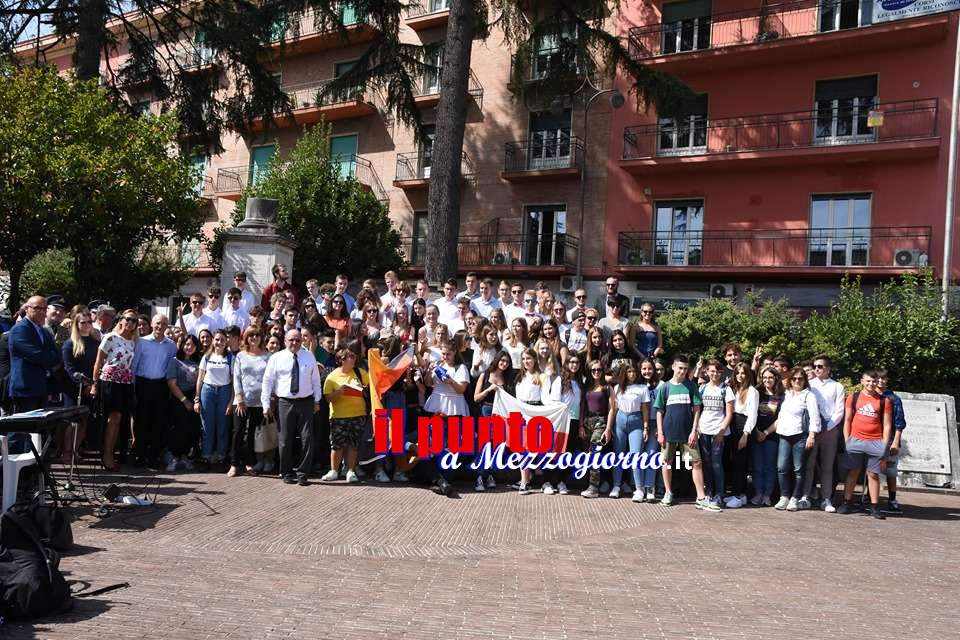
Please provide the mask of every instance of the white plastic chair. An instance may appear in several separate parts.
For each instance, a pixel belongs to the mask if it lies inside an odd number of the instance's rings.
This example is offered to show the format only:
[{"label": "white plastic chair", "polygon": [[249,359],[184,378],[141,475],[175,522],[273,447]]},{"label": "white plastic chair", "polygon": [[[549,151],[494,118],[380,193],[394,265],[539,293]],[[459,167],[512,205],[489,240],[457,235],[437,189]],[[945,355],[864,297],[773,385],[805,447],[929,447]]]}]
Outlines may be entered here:
[{"label": "white plastic chair", "polygon": [[[8,448],[8,436],[0,436],[0,459],[2,463],[3,490],[2,495],[2,509],[0,513],[7,511],[16,501],[20,471],[24,468],[38,463],[32,451],[10,455]],[[36,451],[42,454],[42,438],[40,433],[31,433],[31,439]]]}]

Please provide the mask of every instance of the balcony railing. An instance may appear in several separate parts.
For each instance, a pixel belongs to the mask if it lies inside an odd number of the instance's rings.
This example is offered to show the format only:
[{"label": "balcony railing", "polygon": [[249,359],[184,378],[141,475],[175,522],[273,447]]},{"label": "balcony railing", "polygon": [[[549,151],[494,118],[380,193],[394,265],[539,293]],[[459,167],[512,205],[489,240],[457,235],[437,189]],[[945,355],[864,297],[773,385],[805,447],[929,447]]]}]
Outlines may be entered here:
[{"label": "balcony railing", "polygon": [[561,132],[551,131],[547,132],[536,132],[535,136],[529,140],[505,143],[505,151],[504,172],[511,173],[532,171],[577,169],[581,167],[584,152],[581,140]]},{"label": "balcony railing", "polygon": [[[432,157],[430,153],[422,151],[415,152],[401,153],[397,155],[395,180],[399,182],[419,180],[429,180],[431,173]],[[465,178],[474,175],[474,169],[466,154],[462,152],[461,161],[461,176]]]},{"label": "balcony railing", "polygon": [[[461,235],[458,239],[458,263],[460,268],[480,268],[514,270],[520,271],[543,268],[574,269],[576,264],[578,245],[577,239],[567,234],[555,234],[533,235],[518,234],[514,235]],[[401,238],[401,247],[410,266],[423,266],[429,237],[409,237]]]},{"label": "balcony railing", "polygon": [[196,196],[201,199],[211,199],[214,195],[214,185],[213,180],[210,176],[204,175],[199,180],[195,188]]},{"label": "balcony railing", "polygon": [[331,162],[339,166],[341,177],[353,177],[361,184],[369,188],[380,202],[388,202],[389,198],[371,162],[367,159],[354,154],[331,157]]},{"label": "balcony railing", "polygon": [[624,131],[623,159],[629,160],[660,157],[695,156],[727,153],[786,150],[825,146],[898,142],[933,137],[937,134],[938,99],[930,99],[885,103],[868,106],[746,116],[708,121],[703,117],[675,119],[676,124],[656,124],[628,127]]},{"label": "balcony railing", "polygon": [[573,47],[559,48],[542,49],[530,54],[521,73],[518,69],[521,59],[517,53],[511,56],[510,82],[518,81],[526,83],[542,80],[549,75],[557,76],[562,75],[579,75],[580,71]]},{"label": "balcony railing", "polygon": [[715,49],[739,45],[769,42],[782,39],[836,31],[868,26],[868,24],[860,24],[856,14],[852,15],[853,25],[848,27],[840,17],[850,3],[842,0],[797,0],[792,2],[753,7],[749,9],[719,13],[667,23],[654,23],[632,28],[629,33],[629,51],[634,58],[642,59],[664,55],[682,54],[708,49]]},{"label": "balcony railing", "polygon": [[174,51],[173,58],[177,66],[187,71],[191,71],[218,64],[219,60],[216,51],[208,47],[198,45]]},{"label": "balcony railing", "polygon": [[620,232],[618,246],[618,265],[629,267],[648,267],[659,266],[682,267],[692,266],[717,268],[728,267],[823,267],[846,268],[871,267],[906,268],[924,265],[929,254],[932,228],[919,226],[867,227],[822,229],[774,229],[724,230],[693,232]]},{"label": "balcony railing", "polygon": [[[414,86],[413,93],[414,97],[423,97],[439,95],[440,91],[440,74],[438,69],[434,75],[426,75]],[[471,68],[469,76],[467,93],[479,102],[482,98],[484,93],[483,87]]]},{"label": "balcony railing", "polygon": [[236,193],[242,191],[247,184],[250,169],[248,165],[218,168],[215,186],[215,193]]},{"label": "balcony railing", "polygon": [[[278,43],[285,40],[294,40],[318,34],[331,33],[337,31],[337,26],[327,23],[326,25],[322,19],[318,22],[316,13],[308,10],[302,13],[289,16],[285,19],[276,23],[272,31],[272,43]],[[368,24],[367,20],[354,12],[348,13],[343,26],[348,28]]]},{"label": "balcony railing", "polygon": [[449,11],[449,0],[418,0],[407,6],[407,18],[415,18],[430,14]]},{"label": "balcony railing", "polygon": [[283,90],[290,98],[294,110],[313,107],[321,107],[363,100],[373,103],[379,108],[383,103],[380,93],[374,89],[361,86],[343,88],[332,92],[327,92],[326,89],[334,79],[328,79],[320,81],[284,86]]}]

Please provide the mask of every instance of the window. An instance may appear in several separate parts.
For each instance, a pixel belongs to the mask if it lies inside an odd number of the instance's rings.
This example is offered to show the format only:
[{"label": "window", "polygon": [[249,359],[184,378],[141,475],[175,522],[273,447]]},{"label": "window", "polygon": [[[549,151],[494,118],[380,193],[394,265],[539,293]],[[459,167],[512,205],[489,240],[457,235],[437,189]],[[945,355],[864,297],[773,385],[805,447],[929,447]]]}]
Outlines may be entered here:
[{"label": "window", "polygon": [[417,177],[423,179],[430,179],[432,160],[432,148],[435,136],[435,125],[423,125],[424,140],[421,142],[418,157]]},{"label": "window", "polygon": [[432,13],[437,12],[444,11],[449,9],[449,0],[429,0],[427,4],[428,12]]},{"label": "window", "polygon": [[270,42],[277,42],[283,40],[286,36],[289,26],[289,21],[288,17],[285,13],[275,19],[271,26],[270,35]]},{"label": "window", "polygon": [[661,54],[669,54],[710,48],[712,0],[683,0],[678,2],[664,3],[662,11],[662,33]]},{"label": "window", "polygon": [[565,261],[566,208],[562,205],[527,207],[525,219],[525,235],[523,263],[527,265],[541,266],[564,265]]},{"label": "window", "polygon": [[255,186],[264,178],[276,151],[276,145],[266,145],[253,148],[251,156],[250,177],[250,183]]},{"label": "window", "polygon": [[195,33],[194,45],[195,49],[194,59],[193,62],[195,66],[200,66],[210,64],[214,61],[215,55],[214,49],[207,43],[207,37],[205,31],[199,30]]},{"label": "window", "polygon": [[[333,94],[327,99],[328,103],[333,104],[353,101],[359,99],[363,94],[363,83],[352,86],[343,88]],[[357,61],[349,61],[345,62],[336,63],[334,67],[334,77],[337,78],[351,70],[355,65]]]},{"label": "window", "polygon": [[426,252],[426,244],[428,237],[428,211],[415,211],[413,221],[410,263],[416,265],[421,265],[425,262]]},{"label": "window", "polygon": [[859,27],[871,24],[872,18],[873,0],[820,0],[819,7],[819,28],[820,32],[826,32]]},{"label": "window", "polygon": [[871,198],[870,194],[845,194],[841,195],[819,195],[812,198],[810,219],[809,266],[866,266],[868,262],[870,235],[870,220]]},{"label": "window", "polygon": [[575,47],[572,41],[576,38],[576,32],[573,26],[565,25],[539,36],[532,62],[531,79],[541,79],[552,73],[556,75],[577,71],[577,64],[575,54]]},{"label": "window", "polygon": [[206,181],[207,157],[205,154],[199,153],[192,156],[191,161],[192,168],[197,178],[197,184],[195,188],[196,195],[199,197],[203,195],[205,189]]},{"label": "window", "polygon": [[359,21],[356,9],[352,3],[346,2],[340,5],[339,16],[341,21],[344,26],[349,26],[357,24]]},{"label": "window", "polygon": [[530,121],[528,169],[541,169],[568,168],[571,164],[571,149],[570,138],[572,113],[570,109],[566,109],[558,115],[548,111],[531,113]]},{"label": "window", "polygon": [[443,44],[432,44],[424,47],[424,73],[422,91],[422,95],[430,95],[439,94],[440,90],[440,78],[443,59]]},{"label": "window", "polygon": [[874,130],[868,127],[867,121],[869,112],[877,103],[877,75],[850,78],[818,81],[816,85],[815,113],[816,111],[815,144],[825,145],[850,144],[873,142],[876,138]]},{"label": "window", "polygon": [[703,234],[703,218],[704,208],[702,200],[657,202],[654,223],[654,264],[677,266],[702,264]]},{"label": "window", "polygon": [[330,158],[332,162],[338,166],[341,177],[354,177],[356,173],[356,162],[358,146],[358,135],[349,135],[335,136],[330,138]]},{"label": "window", "polygon": [[662,156],[681,155],[693,155],[706,152],[708,102],[706,94],[701,94],[692,100],[690,104],[681,109],[682,114],[674,117],[666,116],[658,118],[658,142],[657,153]]}]

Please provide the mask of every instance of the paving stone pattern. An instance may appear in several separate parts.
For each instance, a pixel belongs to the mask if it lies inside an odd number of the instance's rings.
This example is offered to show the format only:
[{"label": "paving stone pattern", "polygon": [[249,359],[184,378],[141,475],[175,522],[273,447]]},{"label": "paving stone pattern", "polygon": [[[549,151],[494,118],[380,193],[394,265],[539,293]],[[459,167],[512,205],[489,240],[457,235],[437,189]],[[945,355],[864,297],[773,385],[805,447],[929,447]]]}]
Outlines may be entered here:
[{"label": "paving stone pattern", "polygon": [[669,508],[609,499],[586,500],[576,496],[521,495],[505,489],[479,494],[465,489],[459,499],[447,499],[415,486],[287,486],[274,479],[202,474],[161,475],[158,507],[134,509],[99,520],[84,509],[73,528],[81,553],[64,558],[61,567],[78,589],[88,583],[91,589],[126,580],[131,587],[76,602],[73,612],[31,624],[0,625],[0,638],[139,639],[201,640],[226,638],[305,639],[507,638],[548,640],[626,638],[925,638],[956,638],[955,603],[960,592],[960,496],[901,492],[906,515],[880,523],[862,515],[845,516],[748,508],[715,514],[698,511],[689,503]]}]

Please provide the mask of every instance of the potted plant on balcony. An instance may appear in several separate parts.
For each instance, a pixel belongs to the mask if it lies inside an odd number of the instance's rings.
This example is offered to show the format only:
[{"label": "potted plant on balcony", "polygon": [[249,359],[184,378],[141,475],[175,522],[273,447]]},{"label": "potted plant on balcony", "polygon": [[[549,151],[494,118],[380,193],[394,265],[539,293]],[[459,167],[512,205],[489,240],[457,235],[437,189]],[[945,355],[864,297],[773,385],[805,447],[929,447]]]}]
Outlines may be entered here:
[{"label": "potted plant on balcony", "polygon": [[771,23],[770,12],[767,0],[761,0],[761,4],[759,13],[758,30],[755,40],[758,44],[778,39],[781,34],[775,29]]}]

